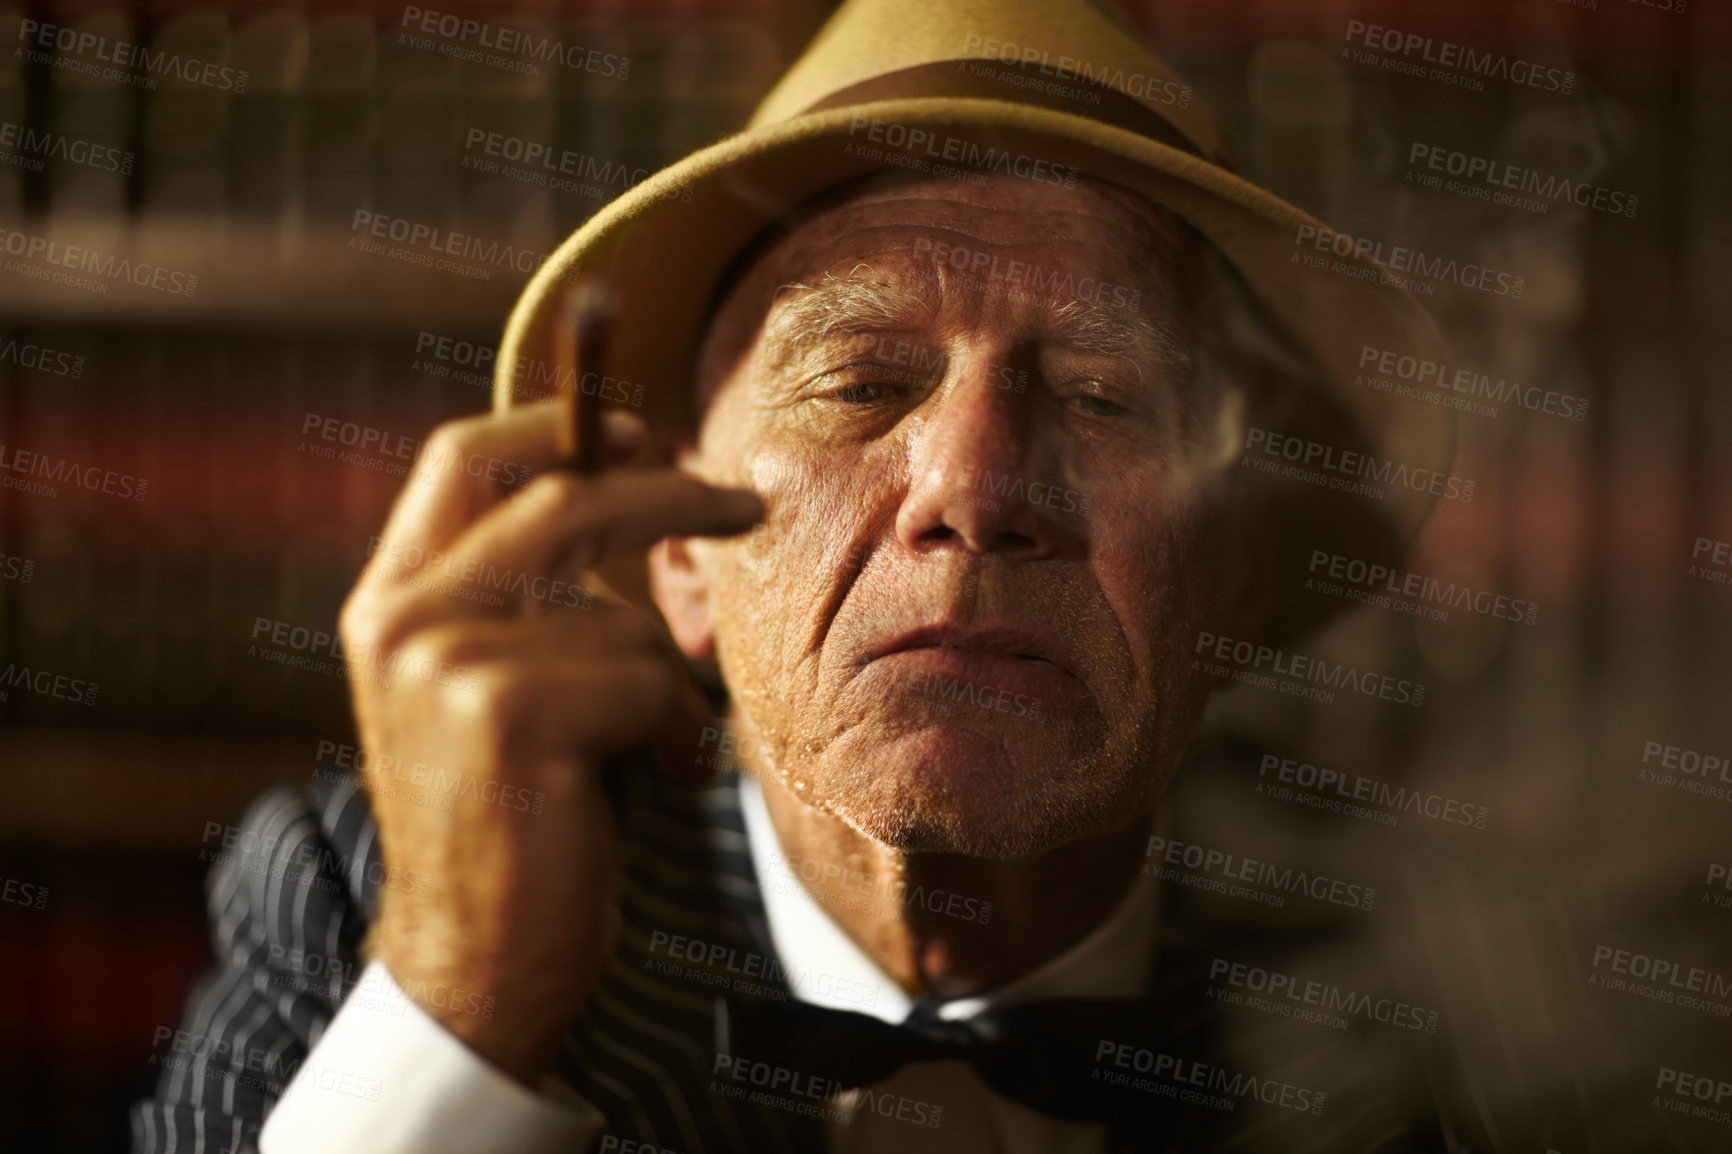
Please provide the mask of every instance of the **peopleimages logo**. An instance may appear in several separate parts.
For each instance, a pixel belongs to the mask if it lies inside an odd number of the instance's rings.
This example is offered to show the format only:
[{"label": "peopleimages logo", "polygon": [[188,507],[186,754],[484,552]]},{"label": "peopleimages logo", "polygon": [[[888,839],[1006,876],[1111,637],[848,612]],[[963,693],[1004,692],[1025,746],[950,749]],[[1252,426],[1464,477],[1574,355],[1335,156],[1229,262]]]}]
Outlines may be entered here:
[{"label": "peopleimages logo", "polygon": [[49,893],[48,887],[4,876],[0,881],[0,902],[41,910],[45,908]]},{"label": "peopleimages logo", "polygon": [[[514,397],[519,400],[550,399],[576,391],[613,404],[641,407],[645,397],[645,385],[589,370],[579,375],[577,370],[520,354],[512,360],[509,371],[515,386]],[[496,347],[424,331],[418,332],[412,369],[428,376],[491,388],[497,351]]]},{"label": "peopleimages logo", "polygon": [[[1232,1110],[1238,1105],[1233,1099],[1250,1099],[1313,1115],[1322,1113],[1327,1095],[1311,1089],[1125,1043],[1112,1039],[1099,1039],[1096,1051],[1097,1075],[1108,1084],[1135,1089],[1217,1109]],[[1131,1077],[1132,1073],[1151,1075],[1147,1078]]]},{"label": "peopleimages logo", "polygon": [[[1232,852],[1153,835],[1147,840],[1145,873],[1277,907],[1284,905],[1284,895],[1301,895],[1350,908],[1370,910],[1375,902],[1376,888],[1309,871],[1240,856]],[[1195,877],[1180,870],[1196,871]]]},{"label": "peopleimages logo", "polygon": [[807,968],[790,970],[777,958],[717,942],[657,930],[652,932],[649,951],[655,972],[692,979],[698,983],[777,1001],[788,1001],[788,990],[812,993],[865,1007],[876,1006],[881,991],[878,986]]},{"label": "peopleimages logo", "polygon": [[941,1124],[942,1106],[867,1087],[854,1090],[852,1113],[823,1104],[851,1089],[837,1081],[769,1061],[718,1051],[714,1060],[710,1091],[754,1105],[771,1107],[849,1126],[857,1116],[868,1113],[932,1129]]},{"label": "peopleimages logo", "polygon": [[[1226,985],[1230,990],[1210,992],[1217,999],[1339,1029],[1349,1028],[1348,1017],[1359,1017],[1373,1022],[1428,1033],[1437,1033],[1441,1013],[1388,997],[1379,997],[1217,956],[1211,961],[1209,975],[1212,986]],[[1271,1005],[1254,1004],[1266,998]],[[1238,998],[1232,994],[1244,991]]]},{"label": "peopleimages logo", "polygon": [[96,705],[99,683],[43,669],[34,669],[28,665],[12,662],[0,670],[0,702],[7,700],[11,691],[18,690],[71,703],[90,706]]},{"label": "peopleimages logo", "polygon": [[256,616],[247,655],[284,666],[336,676],[349,677],[368,685],[388,686],[392,677],[403,676],[476,693],[481,685],[479,672],[470,667],[415,655],[405,650],[390,650],[381,645],[358,644],[345,647],[339,634]]},{"label": "peopleimages logo", "polygon": [[938,702],[942,710],[948,713],[950,706],[964,704],[987,711],[1041,721],[1042,699],[995,686],[978,684],[965,678],[950,677],[939,673],[915,671],[905,681],[907,688],[916,695],[931,698]]},{"label": "peopleimages logo", "polygon": [[[19,259],[6,262],[3,270],[106,295],[109,282],[125,281],[137,286],[191,299],[196,295],[200,277],[179,270],[102,253],[95,249],[29,233],[0,228],[0,253]],[[77,276],[72,273],[89,273],[101,280]]]},{"label": "peopleimages logo", "polygon": [[[41,452],[0,444],[0,487],[51,497],[58,495],[60,485],[72,485],[85,490],[129,500],[144,501],[149,491],[149,480],[94,465],[87,466],[66,458],[55,458]],[[41,480],[22,480],[18,478],[37,478]]]},{"label": "peopleimages logo", "polygon": [[328,758],[332,772],[320,776],[333,781],[349,775],[366,775],[370,789],[378,791],[388,780],[436,795],[437,807],[450,812],[458,799],[479,801],[513,811],[541,814],[547,800],[543,792],[417,761],[407,764],[400,758],[387,754],[375,754],[360,746],[321,739],[315,749],[316,775]]},{"label": "peopleimages logo", "polygon": [[[1356,237],[1310,223],[1297,227],[1293,243],[1296,248],[1289,262],[1394,286],[1422,295],[1435,295],[1435,284],[1448,283],[1498,296],[1521,299],[1525,290],[1525,276],[1516,275],[1474,262],[1462,262],[1452,257],[1437,256],[1405,245],[1388,245],[1371,237]],[[1359,257],[1375,262],[1376,267],[1351,263],[1346,260],[1330,260],[1331,256],[1338,258]]]},{"label": "peopleimages logo", "polygon": [[[1321,686],[1417,707],[1424,703],[1426,685],[1303,654],[1291,654],[1282,649],[1200,631],[1194,652],[1212,676],[1231,672],[1235,679],[1269,688],[1281,688],[1286,683],[1248,676],[1263,671],[1275,678],[1286,678],[1294,685]],[[1333,701],[1333,696],[1325,692],[1324,700]]]},{"label": "peopleimages logo", "polygon": [[386,864],[382,859],[336,853],[323,843],[309,837],[297,826],[265,831],[212,821],[205,821],[198,860],[280,879],[293,870],[305,875],[322,875],[328,890],[341,885],[341,878],[363,876],[370,884],[401,892],[425,895],[432,891],[429,876],[416,870]]},{"label": "peopleimages logo", "polygon": [[1078,277],[1071,270],[1048,268],[993,252],[939,241],[923,236],[915,240],[914,253],[959,272],[981,284],[1001,284],[1027,294],[1029,299],[1059,302],[1074,300],[1134,309],[1141,303],[1141,290],[1087,276]]},{"label": "peopleimages logo", "polygon": [[1471,504],[1476,488],[1475,481],[1425,468],[1417,468],[1355,450],[1346,450],[1321,442],[1252,427],[1247,428],[1241,464],[1264,472],[1380,500],[1387,495],[1387,487],[1402,488]]},{"label": "peopleimages logo", "polygon": [[[1591,964],[1594,970],[1606,969],[1612,973],[1652,983],[1667,995],[1658,1000],[1672,1001],[1679,995],[1702,995],[1707,998],[1732,999],[1732,975],[1601,943],[1594,947]],[[1606,984],[1602,976],[1590,974],[1590,984]],[[1732,1010],[1721,1004],[1714,1012],[1726,1017]],[[1686,1008],[1707,1008],[1693,1005]]]},{"label": "peopleimages logo", "polygon": [[[1041,76],[1051,76],[1062,82],[1078,80],[1123,92],[1142,101],[1181,107],[1189,107],[1193,94],[1191,87],[1178,81],[1137,72],[1128,73],[1113,65],[1097,64],[1067,55],[1052,56],[1045,48],[1011,42],[971,33],[966,36],[963,50],[966,55],[985,60],[1031,68]],[[1091,103],[1099,103],[1099,93],[1071,89],[1062,93],[1084,99],[1092,97]]]},{"label": "peopleimages logo", "polygon": [[1446,187],[1446,191],[1459,191],[1498,203],[1544,213],[1549,206],[1542,201],[1529,204],[1521,194],[1554,202],[1559,201],[1628,218],[1636,215],[1640,197],[1633,194],[1559,176],[1542,174],[1534,170],[1450,149],[1444,146],[1415,141],[1410,146],[1408,163],[1422,165],[1431,172],[1462,178],[1475,188],[1463,190]]},{"label": "peopleimages logo", "polygon": [[152,90],[165,78],[244,94],[249,72],[165,51],[155,52],[145,46],[101,36],[90,32],[27,18],[20,21],[18,39],[25,43],[20,51],[33,63],[50,64],[67,70]]},{"label": "peopleimages logo", "polygon": [[1719,800],[1732,800],[1732,755],[1712,753],[1670,744],[1657,740],[1648,740],[1644,745],[1637,780]]},{"label": "peopleimages logo", "polygon": [[1685,575],[1712,583],[1724,585],[1732,583],[1732,546],[1732,541],[1724,541],[1699,535],[1694,541],[1691,552],[1691,563]]},{"label": "peopleimages logo", "polygon": [[52,159],[124,175],[132,172],[136,156],[132,152],[65,136],[47,129],[37,129],[7,121],[0,121],[0,148],[17,152],[0,153],[0,163],[40,172],[44,169],[43,159]]},{"label": "peopleimages logo", "polygon": [[1513,402],[1518,408],[1578,422],[1585,421],[1591,400],[1571,394],[1548,390],[1478,371],[1371,345],[1361,345],[1356,384],[1478,416],[1498,417],[1498,406]]},{"label": "peopleimages logo", "polygon": [[1281,800],[1298,800],[1304,804],[1393,827],[1405,812],[1446,823],[1484,830],[1490,813],[1489,807],[1468,803],[1446,795],[1424,792],[1292,758],[1284,758],[1266,753],[1261,759],[1255,793]]},{"label": "peopleimages logo", "polygon": [[[473,126],[466,131],[465,154],[481,153],[464,157],[462,167],[482,173],[496,173],[527,183],[561,192],[570,192],[605,200],[638,185],[652,174],[647,167],[629,168],[623,164],[568,149],[557,149],[546,143]],[[695,188],[688,182],[669,191],[664,198],[691,202]]]},{"label": "peopleimages logo", "polygon": [[[275,1046],[259,1047],[165,1025],[158,1025],[154,1032],[149,1064],[165,1066],[173,1069],[195,1069],[207,1063],[217,1068],[209,1071],[214,1076],[219,1069],[227,1082],[252,1088],[268,1088],[272,1094],[279,1094],[300,1067],[301,1062],[284,1048]],[[249,1080],[236,1077],[243,1072],[250,1075],[266,1075],[275,1080],[270,1082],[255,1078]]]},{"label": "peopleimages logo", "polygon": [[1031,481],[1019,475],[981,468],[973,463],[966,463],[959,469],[946,475],[947,482],[952,486],[986,495],[985,507],[993,511],[1000,509],[1003,502],[1033,505],[1081,516],[1087,515],[1091,504],[1089,495],[1066,486],[1058,486],[1037,480]]},{"label": "peopleimages logo", "polygon": [[[631,58],[546,36],[417,6],[405,6],[399,26],[398,44],[527,76],[540,76],[542,63],[556,63],[565,67],[612,79],[626,80],[631,69]],[[435,35],[444,39],[443,45],[432,39]],[[463,46],[472,42],[476,47]]]},{"label": "peopleimages logo", "polygon": [[383,560],[378,562],[377,576],[411,588],[426,589],[497,608],[506,606],[506,593],[521,601],[539,601],[551,606],[591,609],[594,602],[594,592],[581,584],[509,567],[500,567],[483,558],[467,557],[375,537],[370,537],[367,555],[370,562],[383,551]]},{"label": "peopleimages logo", "polygon": [[[909,885],[899,875],[875,875],[810,858],[771,852],[771,864],[786,869],[788,877],[762,879],[765,887],[787,895],[802,889],[821,904],[833,905],[898,920],[906,908],[917,907],[928,912],[985,924],[991,920],[993,903],[951,891],[919,884]],[[799,886],[800,881],[818,887],[814,890]]]},{"label": "peopleimages logo", "polygon": [[0,364],[14,364],[22,368],[53,375],[64,376],[75,380],[81,378],[85,365],[85,356],[77,356],[40,345],[11,339],[0,340]]},{"label": "peopleimages logo", "polygon": [[1656,1097],[1653,1105],[1664,1110],[1722,1124],[1732,1125],[1732,1110],[1720,1107],[1732,1107],[1732,1081],[1705,1074],[1696,1074],[1665,1066],[1658,1068],[1655,1089],[1664,1093],[1666,1097]]},{"label": "peopleimages logo", "polygon": [[[1702,903],[1723,909],[1732,909],[1732,866],[1719,862],[1712,862],[1708,864]],[[1721,893],[1715,890],[1726,891]]]},{"label": "peopleimages logo", "polygon": [[[384,255],[403,262],[480,280],[490,280],[494,271],[550,276],[572,284],[580,277],[576,264],[556,274],[540,271],[550,254],[455,231],[414,220],[359,209],[353,214],[349,246],[373,255]],[[400,246],[387,249],[386,241]]]},{"label": "peopleimages logo", "polygon": [[943,176],[954,175],[983,177],[989,174],[1009,176],[1073,188],[1080,173],[1075,166],[1059,166],[1043,158],[986,145],[968,137],[945,134],[927,128],[858,116],[852,119],[848,133],[850,141],[843,152]]},{"label": "peopleimages logo", "polygon": [[1464,583],[1451,582],[1319,549],[1312,550],[1305,590],[1446,622],[1449,609],[1466,609],[1483,616],[1531,625],[1537,620],[1538,604]]},{"label": "peopleimages logo", "polygon": [[1483,91],[1485,78],[1502,80],[1565,96],[1574,91],[1575,73],[1492,52],[1487,52],[1420,34],[1352,19],[1347,23],[1344,41],[1363,46],[1363,51],[1343,48],[1342,56],[1357,63],[1378,65],[1399,72]]},{"label": "peopleimages logo", "polygon": [[467,454],[459,450],[426,449],[420,438],[329,416],[309,412],[304,415],[297,451],[320,458],[357,466],[430,484],[447,474],[461,472],[511,488],[520,488],[528,484],[536,472],[530,465],[479,453]]}]

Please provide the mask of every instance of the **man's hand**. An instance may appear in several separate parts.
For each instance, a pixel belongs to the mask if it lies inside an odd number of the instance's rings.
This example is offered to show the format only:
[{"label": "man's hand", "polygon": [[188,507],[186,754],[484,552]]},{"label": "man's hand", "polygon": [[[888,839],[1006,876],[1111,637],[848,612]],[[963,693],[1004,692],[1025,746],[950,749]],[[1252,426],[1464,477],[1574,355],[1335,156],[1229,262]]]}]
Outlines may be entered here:
[{"label": "man's hand", "polygon": [[[616,599],[595,595],[588,609],[570,607],[579,575],[611,551],[644,549],[664,536],[722,536],[744,532],[763,514],[760,500],[748,491],[717,489],[677,470],[616,467],[590,478],[556,470],[559,407],[551,402],[443,425],[432,434],[371,560],[342,610],[341,621],[369,787],[388,873],[371,950],[414,1001],[488,1061],[527,1083],[547,1068],[564,1027],[592,991],[607,963],[617,867],[612,817],[599,774],[604,757],[632,746],[655,745],[669,770],[689,778],[709,709],[662,624]],[[610,412],[605,426],[609,463],[624,466],[647,438],[640,420]],[[538,474],[519,490],[509,490],[470,462],[505,461],[493,476]]]}]

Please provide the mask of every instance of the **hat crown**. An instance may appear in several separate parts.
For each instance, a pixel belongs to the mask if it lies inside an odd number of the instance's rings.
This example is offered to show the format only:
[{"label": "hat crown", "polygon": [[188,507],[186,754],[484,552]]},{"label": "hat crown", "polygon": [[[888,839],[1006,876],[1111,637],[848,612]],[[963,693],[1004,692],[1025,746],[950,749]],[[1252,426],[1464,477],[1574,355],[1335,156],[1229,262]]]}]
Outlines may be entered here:
[{"label": "hat crown", "polygon": [[1169,126],[1191,151],[1218,163],[1228,162],[1224,144],[1209,115],[1187,84],[1150,48],[1127,18],[1090,0],[846,0],[754,112],[750,129],[790,120],[819,106],[830,108],[890,99],[969,94],[1014,103],[1040,103],[1052,108],[1059,98],[1065,111],[1099,120],[1101,97],[1134,100]]}]

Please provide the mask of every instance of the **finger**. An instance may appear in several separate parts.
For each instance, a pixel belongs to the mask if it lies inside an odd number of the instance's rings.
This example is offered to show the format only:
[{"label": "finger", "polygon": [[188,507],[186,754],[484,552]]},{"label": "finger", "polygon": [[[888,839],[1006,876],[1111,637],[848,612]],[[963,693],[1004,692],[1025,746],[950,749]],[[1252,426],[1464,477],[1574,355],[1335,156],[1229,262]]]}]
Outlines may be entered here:
[{"label": "finger", "polygon": [[529,468],[557,462],[557,406],[551,402],[520,406],[501,414],[487,414],[448,422],[435,428],[422,445],[407,485],[394,508],[382,536],[385,541],[425,551],[439,549],[482,509],[505,496],[493,493],[497,483],[474,478],[460,468],[454,472],[447,465],[456,459],[477,456],[502,460],[510,458]]},{"label": "finger", "polygon": [[494,662],[557,660],[578,665],[585,662],[600,664],[628,655],[656,655],[682,667],[684,659],[664,625],[652,615],[623,602],[597,601],[588,612],[554,613],[540,618],[502,617],[455,621],[441,620],[403,643],[444,664],[471,670]]},{"label": "finger", "polygon": [[[528,484],[536,474],[561,464],[557,433],[562,416],[556,401],[519,406],[501,414],[487,414],[446,423],[435,429],[425,442],[382,535],[381,546],[399,558],[416,558],[418,567],[428,555],[442,552],[477,518]],[[649,439],[647,427],[635,415],[607,413],[603,421],[604,450],[608,457],[629,461],[642,454]]]},{"label": "finger", "polygon": [[[508,622],[486,622],[485,631],[495,639],[511,638],[507,644],[514,657],[533,654],[555,660],[592,660],[601,655],[611,666],[627,654],[661,658],[680,687],[676,699],[654,727],[654,737],[646,742],[664,770],[677,779],[697,786],[715,774],[716,764],[704,758],[706,732],[714,735],[718,722],[688,663],[664,624],[657,618],[625,603],[600,604],[594,613],[558,615],[537,620],[523,618]],[[475,660],[485,660],[485,654],[476,653]]]},{"label": "finger", "polygon": [[478,692],[484,696],[484,710],[501,732],[514,735],[514,742],[525,749],[567,750],[575,754],[602,758],[630,748],[651,745],[675,717],[702,706],[689,696],[697,692],[686,669],[655,653],[618,654],[605,665],[591,661],[577,663],[555,657],[532,661],[520,659],[478,667]]},{"label": "finger", "polygon": [[614,552],[643,550],[664,536],[731,536],[747,531],[763,516],[763,502],[750,490],[720,489],[676,470],[613,471],[590,479],[563,473],[547,474],[487,514],[455,543],[452,554],[476,565],[498,586],[520,592],[568,570],[587,569]]},{"label": "finger", "polygon": [[648,747],[671,777],[697,785],[713,776],[716,766],[703,756],[706,732],[717,725],[710,707],[665,628],[648,615],[623,604],[594,613],[537,619],[501,619],[445,623],[421,632],[402,646],[403,668],[449,670],[448,692],[479,696],[477,712],[536,748],[562,748],[602,756],[635,746]]},{"label": "finger", "polygon": [[649,748],[663,769],[678,780],[697,785],[712,778],[717,764],[704,758],[706,730],[713,735],[718,725],[713,710],[670,634],[660,621],[629,605],[619,603],[592,614],[566,614],[555,617],[481,623],[482,638],[475,651],[461,654],[473,666],[489,660],[492,652],[507,653],[514,660],[596,664],[599,657],[609,670],[640,659],[661,663],[676,686],[672,701],[639,740]]},{"label": "finger", "polygon": [[[494,587],[515,580],[483,559],[415,547],[388,536],[377,540],[362,580],[393,603],[390,586],[398,586],[405,600],[412,589],[439,593],[502,612],[508,611],[507,598]],[[539,611],[567,607],[588,608],[599,596],[620,600],[598,577],[586,579],[579,568],[551,577],[520,584]],[[645,460],[649,442],[647,425],[635,415],[611,410],[604,414],[605,440],[612,462],[626,468]]]},{"label": "finger", "polygon": [[434,621],[539,612],[555,585],[576,589],[563,575],[587,569],[610,552],[646,548],[664,536],[725,536],[747,531],[763,514],[762,500],[748,490],[719,489],[678,470],[615,471],[588,478],[561,471],[544,474],[522,491],[487,512],[442,555],[438,575],[392,570],[376,555],[369,571],[400,586],[396,591],[373,585],[369,613],[392,638],[402,638]]}]

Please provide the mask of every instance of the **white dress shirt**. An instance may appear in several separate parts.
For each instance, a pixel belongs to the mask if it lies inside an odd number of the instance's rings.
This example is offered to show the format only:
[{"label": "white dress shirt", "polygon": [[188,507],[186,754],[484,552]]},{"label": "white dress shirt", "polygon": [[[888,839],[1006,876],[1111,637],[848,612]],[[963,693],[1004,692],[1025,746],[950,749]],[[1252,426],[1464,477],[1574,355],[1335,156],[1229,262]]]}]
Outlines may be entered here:
[{"label": "white dress shirt", "polygon": [[[380,962],[373,962],[313,1048],[268,1118],[261,1136],[261,1154],[570,1154],[591,1149],[607,1126],[600,1112],[563,1084],[548,1078],[539,1095],[492,1067],[410,1001]],[[1054,1119],[995,1094],[962,1062],[913,1063],[877,1086],[844,1094],[836,1102],[840,1118],[827,1123],[829,1146],[838,1154],[1097,1154],[1105,1147],[1105,1126]],[[771,936],[795,998],[900,1023],[913,1002],[856,946],[813,898],[786,864],[756,781],[743,777],[738,791]],[[1102,924],[1060,956],[986,996],[952,1000],[939,1009],[944,1020],[963,1020],[996,1005],[1061,997],[1134,997],[1144,993],[1157,918],[1154,878],[1140,873],[1128,896]],[[943,1124],[931,1128],[908,1119],[930,1118],[937,1108]]]}]

